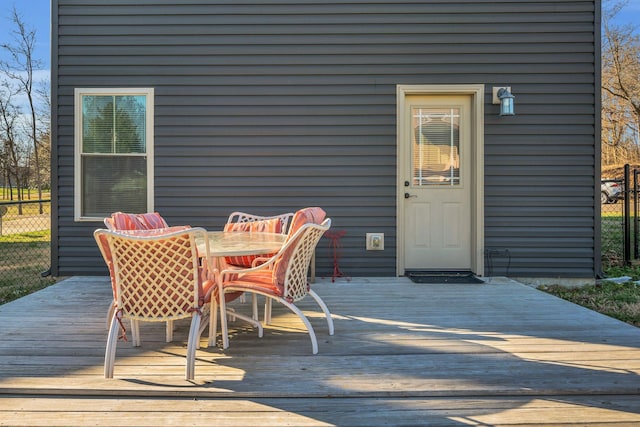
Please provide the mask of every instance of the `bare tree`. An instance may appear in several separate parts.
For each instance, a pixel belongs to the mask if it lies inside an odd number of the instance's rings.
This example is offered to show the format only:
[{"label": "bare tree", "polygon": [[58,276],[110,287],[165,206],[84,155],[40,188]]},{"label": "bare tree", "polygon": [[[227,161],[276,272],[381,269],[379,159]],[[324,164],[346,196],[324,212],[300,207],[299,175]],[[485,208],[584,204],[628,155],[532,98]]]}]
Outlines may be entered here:
[{"label": "bare tree", "polygon": [[[22,151],[20,145],[20,139],[18,133],[18,119],[20,115],[19,108],[13,104],[12,97],[16,94],[6,81],[0,88],[0,137],[2,141],[2,152],[3,156],[2,165],[4,169],[5,177],[11,190],[11,182],[16,182],[16,187],[20,189],[22,182],[21,166],[22,160]],[[18,190],[18,199],[21,200],[21,194]],[[13,198],[13,192],[10,192],[10,197]],[[21,204],[19,208],[21,211]]]},{"label": "bare tree", "polygon": [[40,174],[43,186],[45,190],[50,190],[51,176],[51,106],[50,83],[47,79],[46,83],[42,81],[37,89],[37,92],[40,102],[38,111],[39,115],[39,127],[38,138],[40,150],[39,156],[40,162]]},{"label": "bare tree", "polygon": [[[9,60],[0,62],[0,70],[7,76],[18,84],[22,93],[26,95],[28,100],[31,118],[30,125],[30,138],[33,144],[33,152],[35,165],[36,183],[39,199],[42,199],[42,183],[40,169],[39,147],[37,133],[37,122],[36,109],[34,99],[34,70],[41,68],[41,61],[34,58],[34,52],[36,40],[36,31],[27,28],[23,20],[14,6],[12,10],[11,20],[15,27],[11,32],[13,43],[8,43],[1,46],[9,55]],[[43,209],[42,204],[40,206],[40,213],[42,213]]]},{"label": "bare tree", "polygon": [[602,72],[602,154],[603,164],[612,164],[628,162],[637,162],[640,157],[639,149],[640,115],[640,40],[634,32],[635,28],[631,25],[617,25],[613,24],[613,18],[625,8],[629,1],[607,1],[603,11]]}]

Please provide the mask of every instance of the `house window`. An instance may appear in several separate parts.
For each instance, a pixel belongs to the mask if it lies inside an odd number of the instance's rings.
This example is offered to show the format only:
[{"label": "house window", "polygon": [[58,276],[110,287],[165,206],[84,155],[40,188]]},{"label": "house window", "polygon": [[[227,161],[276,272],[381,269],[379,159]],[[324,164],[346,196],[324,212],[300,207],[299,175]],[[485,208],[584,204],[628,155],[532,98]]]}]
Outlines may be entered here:
[{"label": "house window", "polygon": [[75,89],[75,220],[101,220],[115,211],[132,212],[153,212],[153,89]]}]

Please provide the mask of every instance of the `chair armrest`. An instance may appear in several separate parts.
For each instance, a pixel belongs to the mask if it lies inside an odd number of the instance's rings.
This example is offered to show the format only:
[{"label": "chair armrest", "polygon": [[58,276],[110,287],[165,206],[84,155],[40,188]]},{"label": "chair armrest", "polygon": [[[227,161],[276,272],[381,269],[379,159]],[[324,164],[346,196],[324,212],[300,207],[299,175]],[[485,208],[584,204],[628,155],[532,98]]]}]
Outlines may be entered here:
[{"label": "chair armrest", "polygon": [[219,278],[226,281],[228,276],[233,277],[238,277],[248,273],[259,272],[259,271],[268,270],[272,269],[272,267],[277,259],[280,252],[279,253],[270,258],[259,258],[260,260],[264,260],[264,262],[258,265],[255,265],[249,268],[228,268],[223,270],[219,272]]},{"label": "chair armrest", "polygon": [[256,257],[252,262],[251,268],[261,265],[271,259],[270,257]]}]

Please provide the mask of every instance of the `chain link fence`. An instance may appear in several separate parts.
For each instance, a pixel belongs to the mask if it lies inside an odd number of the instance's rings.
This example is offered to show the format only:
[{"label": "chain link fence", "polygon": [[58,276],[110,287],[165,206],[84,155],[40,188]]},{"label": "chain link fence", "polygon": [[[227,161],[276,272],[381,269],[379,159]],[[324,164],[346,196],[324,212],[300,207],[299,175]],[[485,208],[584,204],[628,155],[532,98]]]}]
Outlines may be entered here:
[{"label": "chain link fence", "polygon": [[[622,181],[607,181],[603,180],[601,188],[601,241],[602,265],[604,269],[615,266],[620,266],[624,265],[625,233],[624,199],[625,193],[623,189],[624,187]],[[606,195],[609,188],[617,188],[619,192],[611,198]]]},{"label": "chain link fence", "polygon": [[50,264],[51,230],[50,219],[51,206],[50,200],[35,200],[33,201],[7,202],[0,202],[0,304],[13,300],[47,286],[56,281],[48,275]]},{"label": "chain link fence", "polygon": [[615,179],[602,179],[601,184],[601,233],[602,265],[605,270],[609,267],[630,265],[640,260],[640,169],[632,169],[628,163],[624,168],[621,178]]}]

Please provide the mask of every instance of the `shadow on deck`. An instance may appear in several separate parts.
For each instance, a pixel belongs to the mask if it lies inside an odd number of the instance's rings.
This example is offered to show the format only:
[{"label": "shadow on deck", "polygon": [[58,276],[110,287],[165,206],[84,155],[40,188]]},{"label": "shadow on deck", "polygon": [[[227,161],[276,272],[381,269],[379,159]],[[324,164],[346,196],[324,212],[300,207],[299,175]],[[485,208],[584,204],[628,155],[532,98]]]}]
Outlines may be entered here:
[{"label": "shadow on deck", "polygon": [[101,374],[107,333],[105,317],[111,293],[108,278],[75,277],[0,307],[2,338],[0,352],[0,425],[29,425],[50,419],[49,425],[146,425],[167,423],[197,425],[334,425],[346,426],[413,425],[539,425],[586,424],[637,425],[640,421],[640,329],[607,317],[507,279],[495,278],[484,284],[415,284],[404,278],[355,278],[350,281],[319,280],[314,286],[334,315],[336,334],[329,337],[324,320],[311,297],[299,304],[315,326],[320,352],[312,356],[310,341],[299,319],[274,303],[273,325],[265,328],[265,336],[259,340],[254,330],[240,322],[230,324],[233,329],[229,350],[202,347],[197,353],[195,382],[184,381],[184,358],[189,321],[176,322],[173,343],[164,343],[164,324],[141,324],[142,347],[132,348],[130,343],[119,342],[115,365],[115,380],[105,380]]}]

